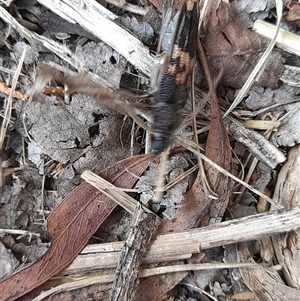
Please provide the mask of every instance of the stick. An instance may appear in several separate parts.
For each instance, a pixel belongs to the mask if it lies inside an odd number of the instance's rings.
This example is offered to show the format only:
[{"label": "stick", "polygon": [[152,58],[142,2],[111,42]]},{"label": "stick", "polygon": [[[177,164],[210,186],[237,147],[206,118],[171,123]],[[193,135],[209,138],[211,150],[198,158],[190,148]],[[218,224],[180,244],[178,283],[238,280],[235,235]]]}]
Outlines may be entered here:
[{"label": "stick", "polygon": [[[300,206],[296,206],[288,209],[282,209],[270,212],[228,221],[202,228],[189,230],[184,232],[161,235],[152,240],[147,253],[143,259],[142,263],[153,263],[164,262],[191,257],[192,254],[198,253],[203,250],[243,241],[255,240],[266,236],[270,236],[299,229],[300,211]],[[71,265],[64,270],[61,274],[70,274],[91,270],[107,268],[115,268],[124,242],[114,242],[87,246]]]}]

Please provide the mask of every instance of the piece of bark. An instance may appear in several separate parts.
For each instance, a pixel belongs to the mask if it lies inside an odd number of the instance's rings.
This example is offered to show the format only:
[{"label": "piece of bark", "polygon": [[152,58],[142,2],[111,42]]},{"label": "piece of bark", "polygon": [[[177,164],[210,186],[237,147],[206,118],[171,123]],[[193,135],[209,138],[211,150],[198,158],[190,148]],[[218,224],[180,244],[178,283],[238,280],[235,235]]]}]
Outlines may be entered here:
[{"label": "piece of bark", "polygon": [[[185,231],[179,231],[158,236],[153,238],[142,261],[143,264],[165,262],[169,262],[173,260],[185,258],[190,258],[192,254],[197,254],[203,250],[244,241],[255,240],[264,237],[299,229],[300,225],[298,221],[300,217],[300,209],[298,205],[297,207],[278,210],[245,217],[215,224],[206,227],[194,229],[188,229]],[[115,268],[124,242],[113,242],[94,245],[88,245],[74,261],[64,270],[59,275],[67,275],[87,271]]]},{"label": "piece of bark", "polygon": [[153,232],[156,227],[155,224],[156,216],[145,212],[144,211],[139,203],[134,213],[128,235],[121,251],[119,262],[116,270],[115,277],[112,287],[110,301],[134,300],[136,288],[138,284],[138,272],[143,256],[145,253]]},{"label": "piece of bark", "polygon": [[[300,162],[300,146],[299,144],[290,149],[287,161],[280,170],[277,180],[273,197],[274,201],[286,208],[300,205],[300,193],[299,178],[300,174],[299,170]],[[298,230],[287,233],[283,233],[279,235],[272,237],[273,244],[278,262],[282,266],[282,270],[286,281],[289,286],[296,288],[300,291],[300,231]],[[274,210],[273,206],[270,210]]]},{"label": "piece of bark", "polygon": [[226,124],[228,128],[229,133],[233,136],[235,140],[243,144],[249,151],[251,153],[264,163],[272,168],[274,168],[279,164],[285,161],[286,159],[285,155],[277,148],[265,138],[254,130],[250,130],[246,128],[238,121],[231,117],[227,116],[225,119]]},{"label": "piece of bark", "polygon": [[[240,268],[240,271],[244,280],[246,284],[252,291],[260,301],[283,301],[281,300],[298,301],[299,299],[299,290],[288,287],[283,282],[275,272],[271,270],[272,274],[271,275],[262,268],[260,269],[256,269]],[[238,257],[241,262],[255,263],[245,243],[238,243],[237,249]]]}]

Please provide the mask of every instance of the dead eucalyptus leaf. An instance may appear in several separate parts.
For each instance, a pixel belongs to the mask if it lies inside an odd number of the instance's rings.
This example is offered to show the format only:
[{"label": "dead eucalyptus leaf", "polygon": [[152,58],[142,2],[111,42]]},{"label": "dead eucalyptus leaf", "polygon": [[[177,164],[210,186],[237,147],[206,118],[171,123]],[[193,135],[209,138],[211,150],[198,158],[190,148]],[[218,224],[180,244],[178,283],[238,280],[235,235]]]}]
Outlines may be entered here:
[{"label": "dead eucalyptus leaf", "polygon": [[[0,283],[0,289],[2,296],[1,300],[6,301],[10,301],[15,300],[43,283],[70,264],[86,244],[91,236],[104,221],[116,206],[116,203],[106,197],[95,188],[86,183],[83,183],[75,189],[59,204],[47,219],[48,231],[52,242],[51,246],[44,256],[34,263]],[[118,187],[129,188],[136,182],[137,176],[141,175],[148,166],[151,155],[138,155],[118,162],[113,166],[104,170],[100,173],[102,177],[113,183]]]}]

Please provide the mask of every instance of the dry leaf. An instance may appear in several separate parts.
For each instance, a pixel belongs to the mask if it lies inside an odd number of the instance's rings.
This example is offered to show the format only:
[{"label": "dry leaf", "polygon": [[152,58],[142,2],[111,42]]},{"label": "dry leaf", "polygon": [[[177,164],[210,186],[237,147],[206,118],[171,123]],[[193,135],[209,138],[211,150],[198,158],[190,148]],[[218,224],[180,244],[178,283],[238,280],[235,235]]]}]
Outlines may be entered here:
[{"label": "dry leaf", "polygon": [[[48,231],[52,243],[50,248],[41,259],[0,283],[0,290],[2,293],[2,300],[9,301],[14,300],[37,287],[56,274],[72,262],[77,255],[86,244],[91,236],[103,222],[116,206],[116,204],[87,183],[83,183],[71,192],[55,209],[47,219]],[[142,174],[147,167],[151,155],[139,155],[120,161],[113,166],[102,171],[100,175],[117,186],[125,188],[131,188],[136,181],[138,176]]]},{"label": "dry leaf", "polygon": [[[269,43],[265,38],[260,37],[257,33],[253,32],[246,28],[245,22],[236,16],[230,5],[220,1],[220,5],[213,10],[211,14],[203,42],[203,46],[207,53],[209,60],[209,67],[214,78],[219,74],[220,66],[225,65],[224,69],[224,73],[222,81],[223,85],[239,88],[243,85],[249,76],[260,56]],[[279,79],[284,70],[282,57],[277,53],[273,52],[266,67],[257,84],[270,87],[276,87]]]},{"label": "dry leaf", "polygon": [[286,21],[291,22],[295,22],[299,27],[300,23],[300,3],[298,2],[292,2],[288,7],[288,12],[284,17],[283,19]]}]

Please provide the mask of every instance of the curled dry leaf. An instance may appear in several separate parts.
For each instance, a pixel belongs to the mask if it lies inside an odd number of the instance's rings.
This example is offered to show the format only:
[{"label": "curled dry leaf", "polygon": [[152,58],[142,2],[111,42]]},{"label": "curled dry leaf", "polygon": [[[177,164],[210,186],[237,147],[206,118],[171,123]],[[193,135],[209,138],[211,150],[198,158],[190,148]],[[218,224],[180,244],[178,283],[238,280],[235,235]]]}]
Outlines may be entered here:
[{"label": "curled dry leaf", "polygon": [[[44,256],[34,263],[0,283],[0,290],[2,295],[1,300],[6,301],[10,301],[15,300],[40,285],[70,264],[86,244],[91,236],[103,222],[116,206],[116,203],[106,197],[93,187],[86,183],[83,183],[71,192],[55,209],[47,219],[48,232],[51,238],[51,246]],[[113,166],[102,171],[101,176],[113,183],[118,187],[131,188],[136,181],[138,176],[141,175],[148,166],[151,155],[139,155],[120,161]]]},{"label": "curled dry leaf", "polygon": [[[207,53],[209,60],[209,64],[212,74],[216,77],[220,70],[220,66],[225,65],[224,69],[224,74],[222,82],[224,85],[239,88],[244,84],[259,58],[261,54],[270,43],[264,38],[246,28],[245,22],[236,16],[230,5],[222,1],[219,6],[212,10],[203,42],[203,46]],[[267,65],[258,82],[259,85],[272,87],[276,87],[279,79],[284,69],[283,61],[280,55],[274,52],[271,56]]]}]

